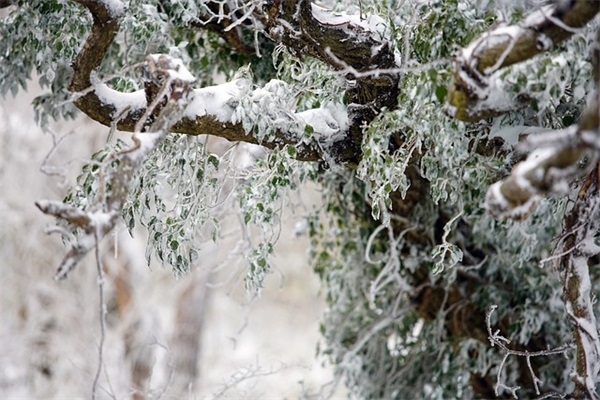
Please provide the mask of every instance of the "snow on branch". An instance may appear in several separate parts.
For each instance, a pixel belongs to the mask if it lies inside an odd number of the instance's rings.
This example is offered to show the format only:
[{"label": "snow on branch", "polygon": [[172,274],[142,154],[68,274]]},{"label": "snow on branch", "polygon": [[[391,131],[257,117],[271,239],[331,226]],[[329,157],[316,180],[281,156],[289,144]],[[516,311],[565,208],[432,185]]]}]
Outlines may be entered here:
[{"label": "snow on branch", "polygon": [[500,26],[485,33],[475,40],[460,53],[454,63],[454,81],[449,90],[450,113],[459,120],[474,122],[484,118],[501,114],[518,106],[519,99],[510,100],[506,95],[501,95],[499,100],[491,79],[492,75],[501,69],[526,60],[549,49],[568,38],[575,32],[593,19],[600,10],[600,6],[598,0],[575,0],[573,1],[556,1],[554,5],[542,7],[517,24],[508,26]]},{"label": "snow on branch", "polygon": [[[114,12],[120,0],[89,1],[73,0],[87,7],[93,17],[92,30],[83,47],[73,63],[73,76],[68,89],[74,93],[74,104],[91,118],[105,125],[129,132],[146,131],[162,109],[163,103],[155,102],[161,83],[145,82],[144,90],[132,93],[122,93],[110,88],[95,77],[95,71],[100,65],[117,33],[122,15]],[[209,134],[225,138],[231,141],[240,141],[263,145],[268,148],[282,147],[287,144],[296,145],[298,158],[302,160],[321,160],[323,151],[319,144],[301,141],[286,132],[277,132],[274,139],[260,142],[256,137],[248,132],[241,123],[232,117],[236,99],[246,87],[238,81],[223,85],[194,90],[194,103],[189,110],[170,126],[169,131],[193,135]],[[174,66],[169,73],[177,73],[179,66]]]},{"label": "snow on branch", "polygon": [[488,190],[485,203],[486,208],[497,218],[511,218],[518,219],[525,218],[533,211],[542,195],[553,194],[565,194],[575,178],[582,177],[593,167],[600,157],[600,73],[600,29],[598,29],[596,39],[591,48],[591,56],[596,87],[588,98],[588,103],[580,118],[578,125],[559,131],[530,135],[522,146],[525,151],[532,151],[526,160],[516,165],[509,177],[492,185]]},{"label": "snow on branch", "polygon": [[[107,235],[116,225],[128,195],[134,175],[148,153],[155,149],[174,123],[180,119],[184,109],[188,104],[191,91],[191,84],[196,80],[179,61],[165,55],[152,55],[147,57],[145,65],[145,73],[148,81],[160,87],[155,98],[137,125],[133,137],[133,144],[130,148],[112,155],[100,166],[99,173],[100,188],[96,202],[87,210],[81,210],[57,201],[40,201],[35,204],[41,211],[62,221],[72,230],[78,229],[82,231],[58,268],[55,279],[64,279],[77,265],[85,255],[97,245],[98,241]],[[147,120],[151,120],[153,109],[158,107],[159,103],[162,105],[159,113],[147,129],[150,133],[141,132]]]},{"label": "snow on branch", "polygon": [[[239,110],[250,103],[241,100],[248,96],[253,102],[268,87],[253,89],[251,81],[240,79],[220,85],[195,90],[190,108],[170,128],[171,132],[194,135],[207,134],[221,137],[231,141],[240,141],[258,144],[271,149],[291,145],[296,147],[297,159],[311,161],[326,160],[353,164],[359,157],[363,126],[371,121],[382,107],[393,109],[397,107],[398,81],[397,73],[390,73],[382,86],[382,77],[367,76],[359,79],[347,92],[350,106],[345,112],[349,117],[339,115],[339,107],[335,105],[329,109],[303,115],[294,112],[293,104],[279,105],[281,110],[274,110],[275,117],[266,122],[272,134],[265,137],[261,126],[263,113],[255,120],[249,121],[253,115]],[[272,33],[279,30],[285,31],[282,39],[273,34],[271,39],[281,41],[295,51],[313,56],[331,63],[334,68],[339,68],[325,51],[325,48],[358,71],[393,69],[396,65],[393,50],[388,42],[381,40],[381,30],[376,24],[378,20],[344,19],[343,27],[332,23],[331,17],[305,0],[300,2],[286,1],[277,4],[253,2],[247,7],[238,8],[240,2],[228,2],[229,12],[244,10],[244,15],[238,21],[256,17],[249,14],[261,13],[267,30]],[[151,108],[160,86],[150,82],[144,85],[144,90],[133,93],[123,93],[113,90],[96,78],[95,73],[117,33],[122,14],[117,12],[119,0],[72,0],[85,6],[93,16],[92,31],[73,63],[73,76],[69,89],[74,95],[74,104],[91,118],[105,125],[124,131],[146,131],[164,105],[158,102]],[[312,127],[315,134],[308,140],[298,126],[312,123],[301,117],[308,115],[315,116],[319,113],[329,120],[327,124],[320,123]],[[212,10],[207,24],[217,23],[229,33],[242,26],[234,22],[226,26],[221,24],[228,13],[223,10]],[[242,112],[249,118],[243,122],[239,117]],[[324,21],[319,21],[312,12],[317,13]],[[326,114],[335,115],[334,121]],[[140,127],[141,120],[147,125]],[[300,41],[297,32],[303,37]],[[324,132],[318,130],[325,126]]]},{"label": "snow on branch", "polygon": [[591,100],[581,118],[579,126],[573,126],[561,131],[531,135],[525,140],[524,146],[530,150],[534,148],[525,161],[518,164],[514,167],[510,176],[492,185],[488,190],[484,206],[497,218],[504,219],[508,218],[517,219],[526,218],[535,208],[542,195],[553,194],[564,194],[568,192],[571,182],[576,178],[585,175],[600,157],[600,124],[599,115],[600,111],[599,94],[596,90],[591,96]]},{"label": "snow on branch", "polygon": [[560,265],[564,271],[563,294],[566,311],[572,323],[574,331],[574,340],[577,351],[575,369],[571,375],[571,379],[575,384],[574,398],[598,399],[597,386],[600,380],[600,334],[597,317],[593,312],[598,310],[593,293],[589,270],[589,260],[600,253],[600,245],[598,235],[600,231],[600,163],[598,163],[588,176],[579,192],[573,208],[565,218],[564,232],[556,246],[555,252],[562,255],[559,259]]}]

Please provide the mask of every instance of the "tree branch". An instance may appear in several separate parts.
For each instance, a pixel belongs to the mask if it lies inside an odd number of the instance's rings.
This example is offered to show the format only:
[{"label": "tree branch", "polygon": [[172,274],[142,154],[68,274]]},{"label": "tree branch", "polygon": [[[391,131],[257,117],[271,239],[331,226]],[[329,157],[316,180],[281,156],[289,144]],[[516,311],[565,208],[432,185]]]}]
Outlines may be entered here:
[{"label": "tree branch", "polygon": [[[535,149],[524,162],[517,164],[509,177],[491,186],[488,191],[486,198],[486,208],[495,216],[499,218],[513,218],[518,219],[527,217],[535,207],[541,195],[550,194],[562,194],[567,191],[571,182],[575,178],[584,176],[600,157],[600,78],[596,72],[595,77],[596,83],[596,90],[590,95],[588,104],[580,118],[579,124],[557,132],[540,134],[528,137],[524,143],[528,150]],[[600,59],[600,28],[597,32],[596,40],[592,47],[592,54],[593,70],[598,71],[600,67],[598,63]],[[580,167],[588,156],[587,168]]]},{"label": "tree branch", "polygon": [[494,102],[486,103],[490,96],[490,83],[487,79],[500,69],[526,60],[549,49],[568,38],[578,29],[584,26],[594,18],[600,10],[600,1],[596,0],[557,1],[555,5],[547,6],[531,14],[519,24],[499,27],[485,33],[465,48],[455,61],[454,80],[449,91],[449,102],[452,107],[451,112],[455,118],[469,122],[474,122],[484,118],[501,114],[517,107],[521,99],[512,102],[508,100],[505,105]]},{"label": "tree branch", "polygon": [[[134,145],[128,149],[113,155],[106,160],[99,172],[100,187],[97,202],[87,211],[79,210],[58,201],[41,201],[36,204],[41,211],[66,222],[70,228],[81,228],[83,232],[74,244],[61,263],[54,279],[64,279],[77,265],[90,250],[97,246],[98,241],[107,235],[115,226],[120,216],[130,190],[131,181],[146,155],[160,143],[175,121],[179,120],[183,109],[189,101],[190,86],[193,82],[193,78],[178,61],[162,55],[146,57],[146,74],[155,85],[161,84],[161,88],[147,113],[142,116],[133,136]],[[153,133],[141,133],[141,127],[146,125],[146,121],[158,103],[164,103],[156,119],[148,128]],[[111,171],[112,165],[116,165]]]},{"label": "tree branch", "polygon": [[500,396],[500,389],[505,389],[509,391],[516,400],[518,397],[516,393],[520,386],[510,387],[502,383],[501,376],[505,363],[509,356],[514,356],[526,358],[527,367],[533,383],[535,391],[538,396],[541,394],[539,384],[543,383],[536,375],[531,363],[531,358],[546,356],[561,354],[565,354],[572,346],[571,344],[564,344],[558,347],[551,349],[546,349],[538,351],[525,351],[509,348],[508,346],[511,342],[509,339],[501,335],[500,330],[492,331],[491,320],[492,315],[497,308],[497,305],[491,305],[486,316],[486,324],[489,341],[492,347],[498,346],[505,355],[498,369],[495,390],[495,395]]},{"label": "tree branch", "polygon": [[594,238],[600,230],[600,162],[588,175],[578,195],[573,208],[565,218],[564,234],[555,249],[563,255],[560,259],[560,264],[564,270],[563,293],[566,311],[570,318],[574,328],[574,337],[576,348],[576,358],[575,373],[571,376],[575,385],[574,398],[589,399],[599,399],[596,391],[600,370],[600,340],[597,320],[594,311],[594,304],[592,288],[592,283],[589,272],[588,260],[600,253],[600,246],[594,242]]},{"label": "tree branch", "polygon": [[[381,33],[374,31],[373,27],[358,18],[332,12],[316,5],[307,0],[275,0],[265,10],[268,35],[274,40],[283,43],[301,58],[307,55],[314,57],[330,65],[336,70],[345,70],[349,67],[359,72],[397,69],[393,49],[390,43],[382,37]],[[353,158],[356,165],[360,159],[363,128],[371,122],[383,108],[390,110],[398,108],[399,82],[399,74],[391,72],[359,76],[349,73],[345,76],[351,84],[346,93],[349,117],[351,123],[349,131],[350,140],[343,143],[346,147],[342,149],[345,158]]]},{"label": "tree branch", "polygon": [[[190,109],[171,127],[171,131],[190,135],[209,134],[230,140],[247,142],[273,149],[287,144],[297,146],[297,159],[311,161],[332,159],[351,165],[356,165],[360,159],[363,128],[384,108],[393,109],[397,107],[398,75],[393,72],[359,77],[347,76],[354,81],[347,92],[349,125],[333,139],[326,133],[317,131],[314,137],[322,140],[310,142],[294,133],[277,128],[274,137],[258,139],[227,113],[221,114],[215,106]],[[271,37],[282,42],[298,53],[311,55],[328,63],[337,69],[341,69],[340,60],[360,72],[375,69],[390,69],[396,66],[391,46],[387,42],[376,39],[377,33],[347,17],[335,16],[335,25],[324,10],[305,1],[298,2],[286,0],[265,3],[263,12]],[[73,0],[87,7],[93,17],[92,31],[83,48],[73,63],[74,76],[68,89],[75,93],[75,105],[93,119],[107,126],[114,126],[121,131],[133,131],[146,110],[154,95],[152,87],[146,87],[145,93],[139,92],[126,94],[112,90],[102,83],[93,80],[93,72],[99,65],[116,35],[125,7],[112,10],[111,3],[100,0]],[[224,88],[219,86],[194,90],[195,98],[208,100],[207,96],[213,96]],[[234,111],[236,97],[239,93],[234,90],[228,99],[223,99],[225,111]],[[302,115],[292,113],[292,117],[303,123]],[[159,106],[153,113],[152,121],[160,110]]]}]

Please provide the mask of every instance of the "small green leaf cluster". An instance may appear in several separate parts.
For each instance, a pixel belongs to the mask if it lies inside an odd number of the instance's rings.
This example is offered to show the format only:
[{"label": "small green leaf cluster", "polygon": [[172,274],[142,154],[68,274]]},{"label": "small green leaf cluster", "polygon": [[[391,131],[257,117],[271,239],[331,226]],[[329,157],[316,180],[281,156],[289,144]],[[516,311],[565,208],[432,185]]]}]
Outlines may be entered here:
[{"label": "small green leaf cluster", "polygon": [[131,234],[138,222],[148,230],[148,241],[146,257],[149,264],[154,253],[162,264],[171,266],[175,274],[186,274],[196,260],[202,244],[207,240],[217,241],[219,233],[219,210],[224,199],[223,189],[228,183],[221,166],[221,157],[208,151],[205,147],[203,139],[184,135],[169,135],[164,139],[159,148],[146,158],[133,183],[128,200],[123,209],[124,220]]},{"label": "small green leaf cluster", "polygon": [[[420,149],[420,138],[411,131],[402,132],[399,112],[384,112],[370,124],[363,137],[362,150],[363,157],[357,169],[357,177],[365,181],[372,207],[372,217],[377,220],[381,219],[386,226],[390,220],[389,212],[392,208],[392,201],[390,197],[392,192],[399,191],[403,199],[410,184],[405,172],[412,157]],[[389,141],[394,138],[399,138],[402,142],[400,146],[394,149]]]},{"label": "small green leaf cluster", "polygon": [[291,139],[300,137],[304,130],[304,123],[290,111],[293,107],[295,102],[294,87],[285,82],[277,79],[272,79],[261,88],[257,87],[240,98],[234,113],[234,123],[241,122],[246,132],[251,133],[261,144],[263,141],[276,142],[282,133],[288,135]]},{"label": "small green leaf cluster", "polygon": [[298,111],[302,111],[320,107],[325,104],[332,103],[341,103],[344,95],[346,84],[342,76],[332,71],[330,67],[321,61],[313,58],[309,58],[301,59],[292,53],[284,45],[278,45],[273,52],[273,62],[277,69],[278,78],[286,82],[292,83],[295,105]]},{"label": "small green leaf cluster", "polygon": [[522,123],[529,125],[537,125],[546,127],[550,129],[561,129],[576,123],[586,101],[585,95],[593,90],[592,68],[590,62],[580,55],[587,53],[595,39],[595,31],[592,27],[576,33],[569,41],[567,45],[556,46],[554,49],[525,62],[514,66],[501,73],[500,77],[503,87],[514,97],[525,95],[529,104],[529,113]]},{"label": "small green leaf cluster", "polygon": [[106,191],[105,196],[110,192],[110,187],[100,188],[107,175],[111,173],[118,164],[118,160],[114,160],[111,156],[127,147],[127,144],[123,140],[118,140],[113,144],[108,142],[104,149],[95,152],[90,158],[90,160],[83,165],[81,172],[76,179],[77,185],[71,188],[63,200],[64,203],[84,210],[88,210],[92,207],[101,203],[105,200],[97,197],[102,191]]},{"label": "small green leaf cluster", "polygon": [[400,28],[396,31],[399,35],[398,42],[400,46],[405,41],[401,39],[409,35],[410,49],[411,53],[410,58],[418,63],[425,63],[454,56],[457,47],[464,47],[488,27],[495,19],[494,14],[484,8],[474,6],[470,6],[459,0],[449,0],[424,3],[413,10],[408,7],[399,15],[395,24]]},{"label": "small green leaf cluster", "polygon": [[50,87],[52,91],[34,102],[38,122],[46,123],[48,116],[54,119],[74,116],[74,107],[65,101],[69,96],[66,90],[71,74],[69,64],[75,57],[81,44],[81,38],[88,36],[90,19],[84,10],[73,3],[53,0],[41,0],[39,1],[17,1],[14,7],[7,16],[0,19],[0,88],[0,96],[5,97],[9,91],[14,96],[20,88],[26,89],[28,79],[32,78],[34,72],[42,88]]},{"label": "small green leaf cluster", "polygon": [[289,192],[295,191],[302,183],[315,179],[316,175],[316,164],[296,161],[296,149],[292,146],[286,146],[281,149],[275,149],[261,158],[257,158],[254,164],[238,178],[236,191],[239,209],[247,230],[256,234],[248,235],[247,239],[250,251],[247,256],[250,264],[250,268],[246,277],[246,286],[248,290],[256,291],[261,289],[266,274],[270,269],[269,260],[273,252],[273,247],[279,236],[281,228],[281,215],[285,207]]}]

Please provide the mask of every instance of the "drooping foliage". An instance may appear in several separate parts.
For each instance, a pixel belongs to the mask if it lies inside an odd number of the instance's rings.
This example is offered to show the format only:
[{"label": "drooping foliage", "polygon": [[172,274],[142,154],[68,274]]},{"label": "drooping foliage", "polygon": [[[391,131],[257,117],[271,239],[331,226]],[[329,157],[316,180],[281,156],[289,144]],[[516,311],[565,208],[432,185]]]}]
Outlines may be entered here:
[{"label": "drooping foliage", "polygon": [[[239,215],[247,262],[247,290],[260,290],[269,267],[287,194],[310,182],[318,186],[323,202],[307,219],[312,267],[323,281],[329,308],[322,321],[323,343],[319,350],[333,361],[338,375],[357,398],[464,398],[521,395],[526,398],[546,393],[597,396],[581,374],[563,279],[571,272],[555,262],[564,255],[565,217],[579,198],[577,194],[598,159],[598,125],[578,130],[593,133],[570,146],[579,149],[572,161],[549,164],[557,169],[575,164],[568,178],[529,184],[539,189],[520,203],[512,197],[515,188],[501,192],[510,208],[528,208],[496,220],[488,191],[543,141],[542,133],[575,129],[597,94],[597,75],[589,56],[598,45],[598,17],[569,30],[569,39],[554,43],[552,30],[542,36],[551,42],[541,53],[505,67],[501,65],[519,41],[516,26],[536,11],[558,26],[569,2],[557,2],[556,10],[540,2],[436,1],[329,1],[323,6],[301,1],[92,1],[115,15],[100,17],[121,22],[102,60],[88,78],[93,89],[68,91],[86,60],[73,62],[92,28],[94,9],[82,1],[45,0],[36,2],[17,1],[0,23],[0,92],[5,96],[23,88],[34,71],[50,92],[34,101],[40,120],[73,116],[77,107],[101,123],[140,135],[159,115],[133,127],[142,112],[101,92],[104,83],[121,92],[144,91],[149,110],[153,91],[139,78],[147,55],[160,52],[182,60],[200,89],[188,96],[181,121],[175,120],[165,129],[172,131],[144,158],[129,185],[129,192],[120,214],[129,230],[139,223],[150,232],[146,258],[157,257],[180,275],[194,266],[204,240],[219,240],[219,217],[233,208]],[[99,205],[105,178],[121,172],[110,156],[123,151],[125,144],[109,142],[84,170],[64,203],[90,213]],[[600,278],[597,253],[599,208],[597,182],[583,187],[597,192],[588,205],[590,219],[579,225],[589,246],[587,264],[592,283]],[[507,353],[490,344],[485,315],[494,306],[491,324],[519,351],[540,352],[567,344],[564,357],[553,354],[532,358]],[[201,133],[264,146],[267,150],[231,144],[225,151],[211,150]],[[476,70],[486,51],[507,40],[513,39],[492,69]],[[110,106],[102,117],[93,116],[85,99],[91,93]],[[588,367],[597,373],[600,360]],[[597,317],[598,302],[590,302]],[[599,357],[591,348],[588,357]]]}]

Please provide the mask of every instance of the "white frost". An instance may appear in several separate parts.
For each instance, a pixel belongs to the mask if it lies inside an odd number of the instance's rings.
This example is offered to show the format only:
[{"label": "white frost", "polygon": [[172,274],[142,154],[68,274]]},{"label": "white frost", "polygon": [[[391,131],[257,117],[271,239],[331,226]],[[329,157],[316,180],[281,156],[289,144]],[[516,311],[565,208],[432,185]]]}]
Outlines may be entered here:
[{"label": "white frost", "polygon": [[140,90],[130,93],[125,93],[114,90],[103,83],[98,83],[94,90],[101,102],[111,105],[115,108],[115,114],[113,117],[118,115],[124,110],[129,107],[131,111],[139,109],[144,109],[147,105],[144,91]]}]

